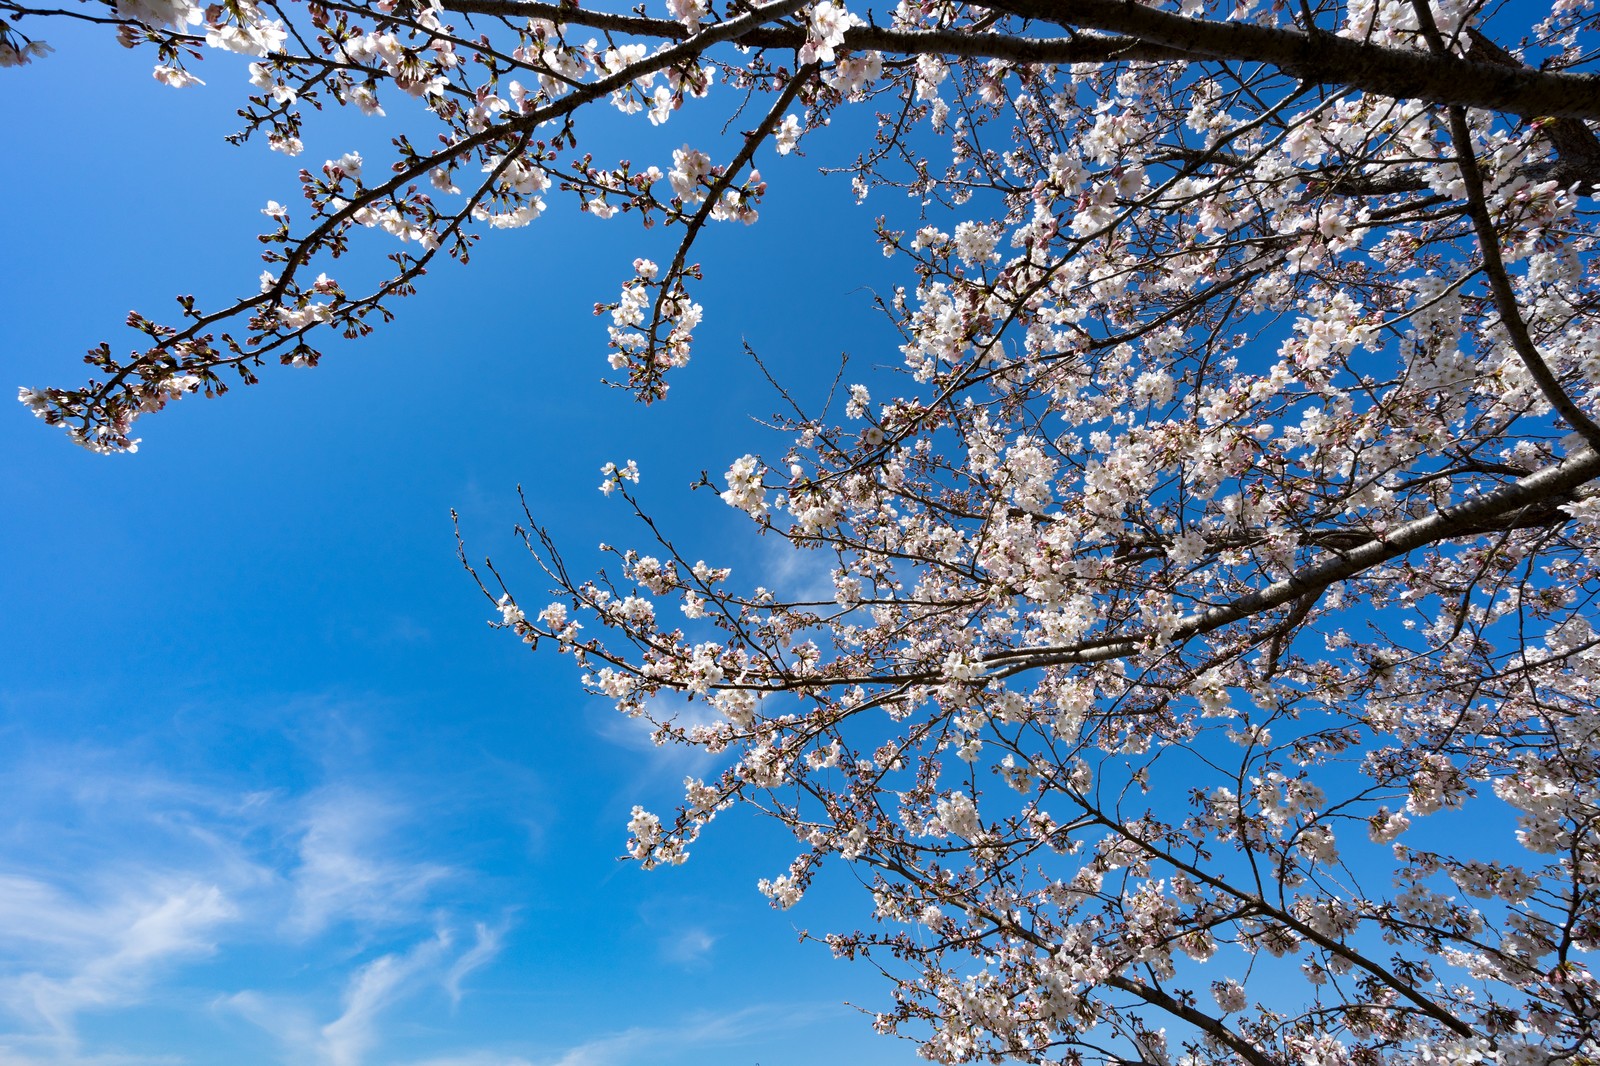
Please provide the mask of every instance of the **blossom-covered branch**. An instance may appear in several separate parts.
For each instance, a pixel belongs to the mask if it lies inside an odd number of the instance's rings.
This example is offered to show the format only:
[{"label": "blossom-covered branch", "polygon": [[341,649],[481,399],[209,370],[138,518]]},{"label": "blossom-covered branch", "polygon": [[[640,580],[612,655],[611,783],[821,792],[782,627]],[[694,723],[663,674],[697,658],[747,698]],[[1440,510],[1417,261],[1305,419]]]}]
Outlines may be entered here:
[{"label": "blossom-covered branch", "polygon": [[[848,138],[839,108],[870,106],[877,129],[841,165],[857,197],[889,202],[872,230],[899,284],[878,305],[900,336],[893,372],[856,369],[820,412],[795,384],[768,453],[726,457],[716,495],[798,554],[808,589],[772,588],[694,550],[650,517],[649,464],[607,463],[601,489],[638,535],[596,567],[568,561],[558,532],[525,513],[528,570],[466,563],[501,626],[540,651],[571,656],[586,688],[721,763],[669,816],[634,809],[626,848],[644,866],[682,863],[715,815],[737,804],[767,815],[795,840],[794,860],[757,885],[775,907],[793,907],[828,866],[851,863],[868,887],[862,926],[820,936],[837,955],[879,967],[891,983],[877,1028],[914,1039],[930,1060],[1347,1066],[1453,1061],[1546,1066],[1600,1058],[1600,744],[1600,429],[1600,294],[1593,198],[1600,182],[1593,8],[1565,1],[1527,25],[1511,10],[1449,0],[1263,6],[1229,1],[1003,0],[999,4],[666,1],[660,10],[495,0],[195,9],[167,0],[84,7],[156,53],[158,78],[182,86],[207,48],[253,52],[244,138],[296,153],[314,133],[302,105],[331,100],[428,134],[401,133],[387,170],[346,152],[301,175],[306,217],[272,202],[262,289],[214,312],[186,298],[177,327],[134,316],[145,346],[123,359],[96,348],[88,386],[23,392],[29,407],[96,450],[130,449],[133,418],[263,361],[315,362],[322,332],[364,333],[443,251],[461,261],[488,230],[531,223],[556,196],[598,217],[678,227],[665,268],[642,247],[617,296],[600,300],[611,371],[646,400],[664,396],[717,292],[696,261],[696,241],[716,223],[756,223],[775,159]],[[673,127],[690,108],[706,117],[634,161],[598,162],[577,147],[597,121]],[[329,275],[365,228],[401,243],[383,277],[357,290]],[[48,17],[0,0],[0,37],[13,63],[44,55],[20,29]]]}]

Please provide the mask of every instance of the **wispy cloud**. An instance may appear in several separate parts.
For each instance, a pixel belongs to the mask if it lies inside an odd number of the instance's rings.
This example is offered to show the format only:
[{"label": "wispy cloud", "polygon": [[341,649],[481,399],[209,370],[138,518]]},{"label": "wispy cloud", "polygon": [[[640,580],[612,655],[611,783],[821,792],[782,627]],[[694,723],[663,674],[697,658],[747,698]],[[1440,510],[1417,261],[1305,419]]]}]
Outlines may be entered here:
[{"label": "wispy cloud", "polygon": [[0,1037],[0,1062],[7,1066],[186,1066],[178,1057],[169,1055],[156,1056],[84,1051],[66,1040],[11,1042],[13,1038]]},{"label": "wispy cloud", "polygon": [[[385,1037],[382,1021],[397,1001],[426,994],[438,1013],[461,1001],[470,976],[498,957],[509,924],[476,923],[442,889],[461,880],[457,868],[429,857],[417,813],[394,794],[339,783],[298,795],[181,782],[103,752],[74,751],[8,767],[0,776],[0,798],[17,814],[0,839],[0,1066],[129,1066],[179,1061],[122,1055],[87,1034],[105,1029],[86,1018],[155,1007],[203,1021],[208,1005],[254,1022],[295,1052],[293,1062],[356,1066],[370,1059]],[[281,992],[283,973],[251,963],[263,991],[216,986],[222,967],[196,965],[233,951],[262,952],[302,972],[327,972],[328,965],[351,967],[337,985],[297,982],[293,995]],[[369,946],[398,936],[413,946],[372,957]],[[93,766],[93,773],[66,773],[72,765]]]},{"label": "wispy cloud", "polygon": [[453,1006],[458,1006],[462,997],[462,983],[468,975],[491,962],[500,952],[502,939],[506,929],[506,924],[494,929],[481,922],[475,925],[475,943],[451,964],[444,977],[443,984]]},{"label": "wispy cloud", "polygon": [[0,1000],[15,1017],[58,1035],[70,1035],[75,1017],[85,1010],[137,1003],[161,969],[186,956],[210,954],[216,947],[216,928],[237,916],[237,910],[219,886],[196,881],[166,885],[138,885],[89,901],[75,901],[53,886],[37,880],[12,876],[0,878],[0,940],[19,946],[32,940],[37,950],[20,952],[6,961],[11,972],[0,980]]},{"label": "wispy cloud", "polygon": [[[593,727],[597,735],[608,742],[643,756],[646,762],[646,776],[661,781],[677,782],[686,776],[705,776],[718,765],[719,757],[708,754],[703,749],[671,744],[659,745],[653,740],[654,725],[648,719],[624,715],[596,700],[592,705]],[[662,721],[671,720],[684,727],[715,722],[719,714],[706,701],[692,700],[676,693],[661,693],[650,700],[649,710],[652,717]],[[638,785],[636,779],[629,787]]]},{"label": "wispy cloud", "polygon": [[571,1048],[551,1062],[549,1066],[642,1066],[693,1053],[703,1062],[718,1048],[776,1028],[788,1028],[802,1023],[803,1015],[784,1014],[769,1007],[754,1007],[730,1013],[699,1015],[672,1027],[633,1027],[601,1036]]},{"label": "wispy cloud", "polygon": [[473,1050],[410,1062],[407,1066],[657,1066],[662,1063],[718,1061],[718,1052],[756,1037],[804,1026],[815,1020],[819,1012],[808,1004],[797,1007],[758,1006],[720,1014],[700,1013],[671,1026],[637,1026],[611,1031],[564,1049],[529,1056],[523,1053],[489,1050]]},{"label": "wispy cloud", "polygon": [[832,602],[836,592],[833,581],[833,570],[837,560],[827,551],[797,549],[788,541],[775,537],[762,539],[759,582],[775,592],[780,600],[798,600]]},{"label": "wispy cloud", "polygon": [[330,788],[317,795],[309,804],[298,849],[299,862],[289,875],[295,896],[289,927],[300,936],[316,935],[338,920],[350,919],[375,925],[414,921],[432,886],[452,873],[448,867],[428,862],[410,862],[391,857],[393,836],[403,813],[396,805],[370,793],[350,788]]},{"label": "wispy cloud", "polygon": [[458,952],[453,935],[442,929],[403,952],[386,953],[356,967],[345,981],[337,1017],[322,1023],[314,1007],[300,998],[270,995],[250,989],[219,1000],[218,1006],[233,1011],[277,1038],[285,1050],[285,1061],[300,1066],[363,1066],[384,1040],[384,1016],[401,1002],[441,990],[458,1002],[461,982],[465,975],[489,961],[498,950],[498,932],[480,923],[476,928],[474,943]]},{"label": "wispy cloud", "polygon": [[676,930],[661,941],[661,953],[667,960],[683,965],[687,965],[703,962],[712,950],[718,938],[702,926],[692,926]]},{"label": "wispy cloud", "polygon": [[314,1048],[321,1042],[321,1028],[311,1007],[304,1003],[288,1001],[252,990],[246,990],[218,998],[213,1005],[217,1010],[235,1013],[276,1038],[285,1048],[298,1050]]},{"label": "wispy cloud", "polygon": [[78,1033],[83,1015],[145,1006],[191,965],[214,954],[249,925],[247,897],[271,881],[271,874],[242,846],[253,825],[242,796],[173,780],[96,749],[37,749],[0,772],[0,800],[9,816],[0,836],[0,1064],[19,1066],[154,1061],[85,1046]]},{"label": "wispy cloud", "polygon": [[467,1052],[460,1055],[447,1055],[442,1058],[432,1058],[414,1063],[409,1066],[534,1066],[533,1060],[519,1055],[504,1055],[498,1052]]},{"label": "wispy cloud", "polygon": [[436,969],[449,943],[445,937],[438,936],[415,947],[404,955],[385,955],[362,967],[349,982],[344,998],[344,1010],[339,1017],[322,1028],[320,1034],[320,1059],[330,1066],[359,1066],[378,1039],[377,1025],[379,1016],[423,973]]}]

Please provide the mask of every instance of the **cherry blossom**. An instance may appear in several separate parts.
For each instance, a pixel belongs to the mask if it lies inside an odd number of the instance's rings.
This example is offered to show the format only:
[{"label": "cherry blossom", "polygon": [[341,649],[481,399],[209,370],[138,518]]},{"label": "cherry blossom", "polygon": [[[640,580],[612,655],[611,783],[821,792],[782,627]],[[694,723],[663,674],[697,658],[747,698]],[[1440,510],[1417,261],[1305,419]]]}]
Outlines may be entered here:
[{"label": "cherry blossom", "polygon": [[[872,125],[844,170],[898,285],[882,297],[900,347],[857,353],[827,410],[808,411],[795,388],[767,453],[706,457],[720,500],[825,575],[822,593],[685,555],[646,510],[635,463],[607,464],[600,489],[638,536],[586,581],[537,514],[524,517],[532,570],[482,581],[491,620],[540,653],[570,656],[586,688],[717,765],[670,815],[634,808],[623,848],[645,867],[680,864],[720,811],[742,805],[774,821],[795,855],[755,884],[773,906],[804,911],[813,880],[847,863],[864,886],[861,927],[814,934],[840,958],[865,960],[889,979],[874,1027],[915,1041],[928,1060],[1180,1064],[1581,1063],[1600,1056],[1600,837],[1600,633],[1600,318],[1595,266],[1600,113],[1592,6],[1565,2],[1523,24],[1514,10],[1440,0],[1303,5],[1004,0],[997,5],[669,2],[656,10],[496,0],[369,6],[191,6],[140,0],[108,7],[124,42],[156,52],[158,78],[180,86],[217,50],[249,53],[243,139],[327,160],[262,210],[268,263],[257,294],[212,311],[185,297],[174,325],[131,314],[139,350],[92,349],[87,385],[20,390],[26,408],[95,452],[133,451],[133,421],[178,399],[253,382],[266,361],[313,366],[328,332],[366,336],[443,255],[464,262],[482,236],[566,208],[672,235],[598,288],[604,367],[647,402],[686,372],[706,312],[726,314],[694,254],[706,226],[757,222],[764,198],[801,141],[822,151]],[[381,161],[325,140],[315,112],[335,103],[406,130]],[[648,159],[599,159],[578,147],[598,121],[682,129]],[[328,277],[360,226],[387,233],[388,278],[357,292]],[[0,0],[0,66],[45,54],[19,27],[66,16]]]}]

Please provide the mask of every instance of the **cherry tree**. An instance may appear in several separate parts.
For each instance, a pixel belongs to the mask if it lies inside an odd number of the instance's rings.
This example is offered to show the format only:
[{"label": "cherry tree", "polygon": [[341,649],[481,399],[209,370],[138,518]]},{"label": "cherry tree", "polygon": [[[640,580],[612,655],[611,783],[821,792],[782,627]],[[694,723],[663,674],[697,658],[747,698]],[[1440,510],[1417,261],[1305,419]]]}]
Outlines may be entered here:
[{"label": "cherry tree", "polygon": [[[213,310],[184,297],[172,323],[133,314],[140,350],[93,349],[84,386],[21,390],[32,411],[97,452],[131,451],[133,420],[191,393],[218,394],[270,363],[314,364],[328,334],[366,335],[443,255],[463,261],[488,230],[527,225],[553,204],[678,232],[670,263],[642,259],[606,304],[611,371],[644,401],[662,398],[712,297],[693,250],[708,225],[757,220],[761,158],[827,142],[836,112],[865,109],[877,131],[847,169],[857,195],[896,191],[874,233],[906,282],[881,304],[902,337],[894,376],[843,381],[822,411],[792,401],[772,455],[734,458],[718,488],[724,501],[831,573],[831,598],[803,600],[682,552],[640,505],[635,464],[607,467],[604,491],[633,510],[640,539],[593,579],[574,574],[534,514],[522,528],[536,571],[468,567],[515,635],[575,659],[587,687],[654,725],[657,739],[719,755],[721,776],[688,782],[677,812],[634,811],[627,850],[646,867],[683,862],[709,821],[734,805],[762,812],[793,833],[796,858],[758,886],[777,908],[796,904],[825,865],[849,863],[863,882],[871,918],[820,939],[890,980],[877,1028],[915,1039],[930,1060],[1171,1064],[1586,1063],[1600,1056],[1600,719],[1595,598],[1600,592],[1600,295],[1594,283],[1600,104],[1593,0],[1563,0],[1519,24],[1517,6],[1458,1],[1005,0],[846,7],[828,0],[668,0],[663,11],[516,0],[305,4],[124,0],[45,10],[0,0],[0,64],[37,60],[51,19],[96,21],[154,55],[158,80],[192,86],[216,48],[253,56],[240,138],[299,155],[316,110],[342,104],[397,126],[390,160],[344,155],[303,171],[298,205],[269,204],[260,291]],[[581,148],[590,125],[617,114],[641,124],[682,123],[696,141],[648,162],[596,159]],[[385,274],[364,287],[338,281],[359,228],[393,239]]]}]

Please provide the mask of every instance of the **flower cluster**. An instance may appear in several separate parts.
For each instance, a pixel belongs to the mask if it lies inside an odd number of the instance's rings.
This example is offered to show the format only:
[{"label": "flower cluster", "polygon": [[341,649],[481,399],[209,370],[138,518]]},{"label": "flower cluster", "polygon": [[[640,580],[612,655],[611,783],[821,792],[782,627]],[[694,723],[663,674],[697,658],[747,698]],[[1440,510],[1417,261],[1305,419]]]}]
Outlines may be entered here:
[{"label": "flower cluster", "polygon": [[[1590,7],[1558,3],[1538,26],[1511,26],[1515,11],[1447,0],[1314,5],[910,4],[850,11],[831,0],[728,7],[670,0],[662,12],[534,4],[520,25],[483,0],[411,5],[210,8],[134,0],[115,7],[128,43],[154,46],[173,85],[206,47],[252,53],[246,133],[296,154],[328,100],[395,122],[407,102],[429,137],[398,136],[390,160],[330,152],[289,207],[269,202],[261,292],[215,313],[183,300],[177,326],[132,316],[142,349],[125,359],[99,346],[85,388],[21,390],[27,408],[97,451],[131,450],[133,419],[263,363],[314,364],[319,334],[365,335],[443,254],[465,262],[479,236],[558,208],[668,228],[677,247],[637,257],[604,319],[612,369],[643,399],[660,399],[702,322],[696,240],[715,221],[753,222],[767,185],[754,160],[878,123],[847,168],[855,196],[894,190],[875,232],[895,282],[879,290],[900,345],[854,366],[839,418],[792,401],[767,454],[727,457],[720,498],[803,556],[754,585],[683,553],[654,522],[593,581],[573,577],[548,529],[527,529],[553,597],[531,618],[502,586],[486,592],[498,626],[574,660],[588,688],[719,766],[669,818],[634,809],[626,850],[645,866],[679,863],[717,813],[741,803],[780,822],[799,854],[758,888],[777,907],[803,907],[811,882],[836,862],[853,862],[871,897],[871,925],[826,937],[835,953],[880,961],[894,986],[877,1028],[914,1036],[933,1062],[1126,1060],[1164,1066],[1579,1062],[1600,1057],[1600,843],[1600,642],[1591,614],[1600,590],[1600,236],[1591,207],[1600,182],[1591,82],[1570,72],[1596,52]],[[374,289],[346,290],[323,261],[355,252],[362,226],[385,232],[394,272]],[[634,124],[645,166],[578,153],[592,114]],[[654,131],[686,107],[704,114],[694,146]],[[630,462],[604,467],[602,487],[640,509]],[[0,58],[29,50],[0,0]],[[460,34],[446,20],[481,13],[483,37]]]}]

